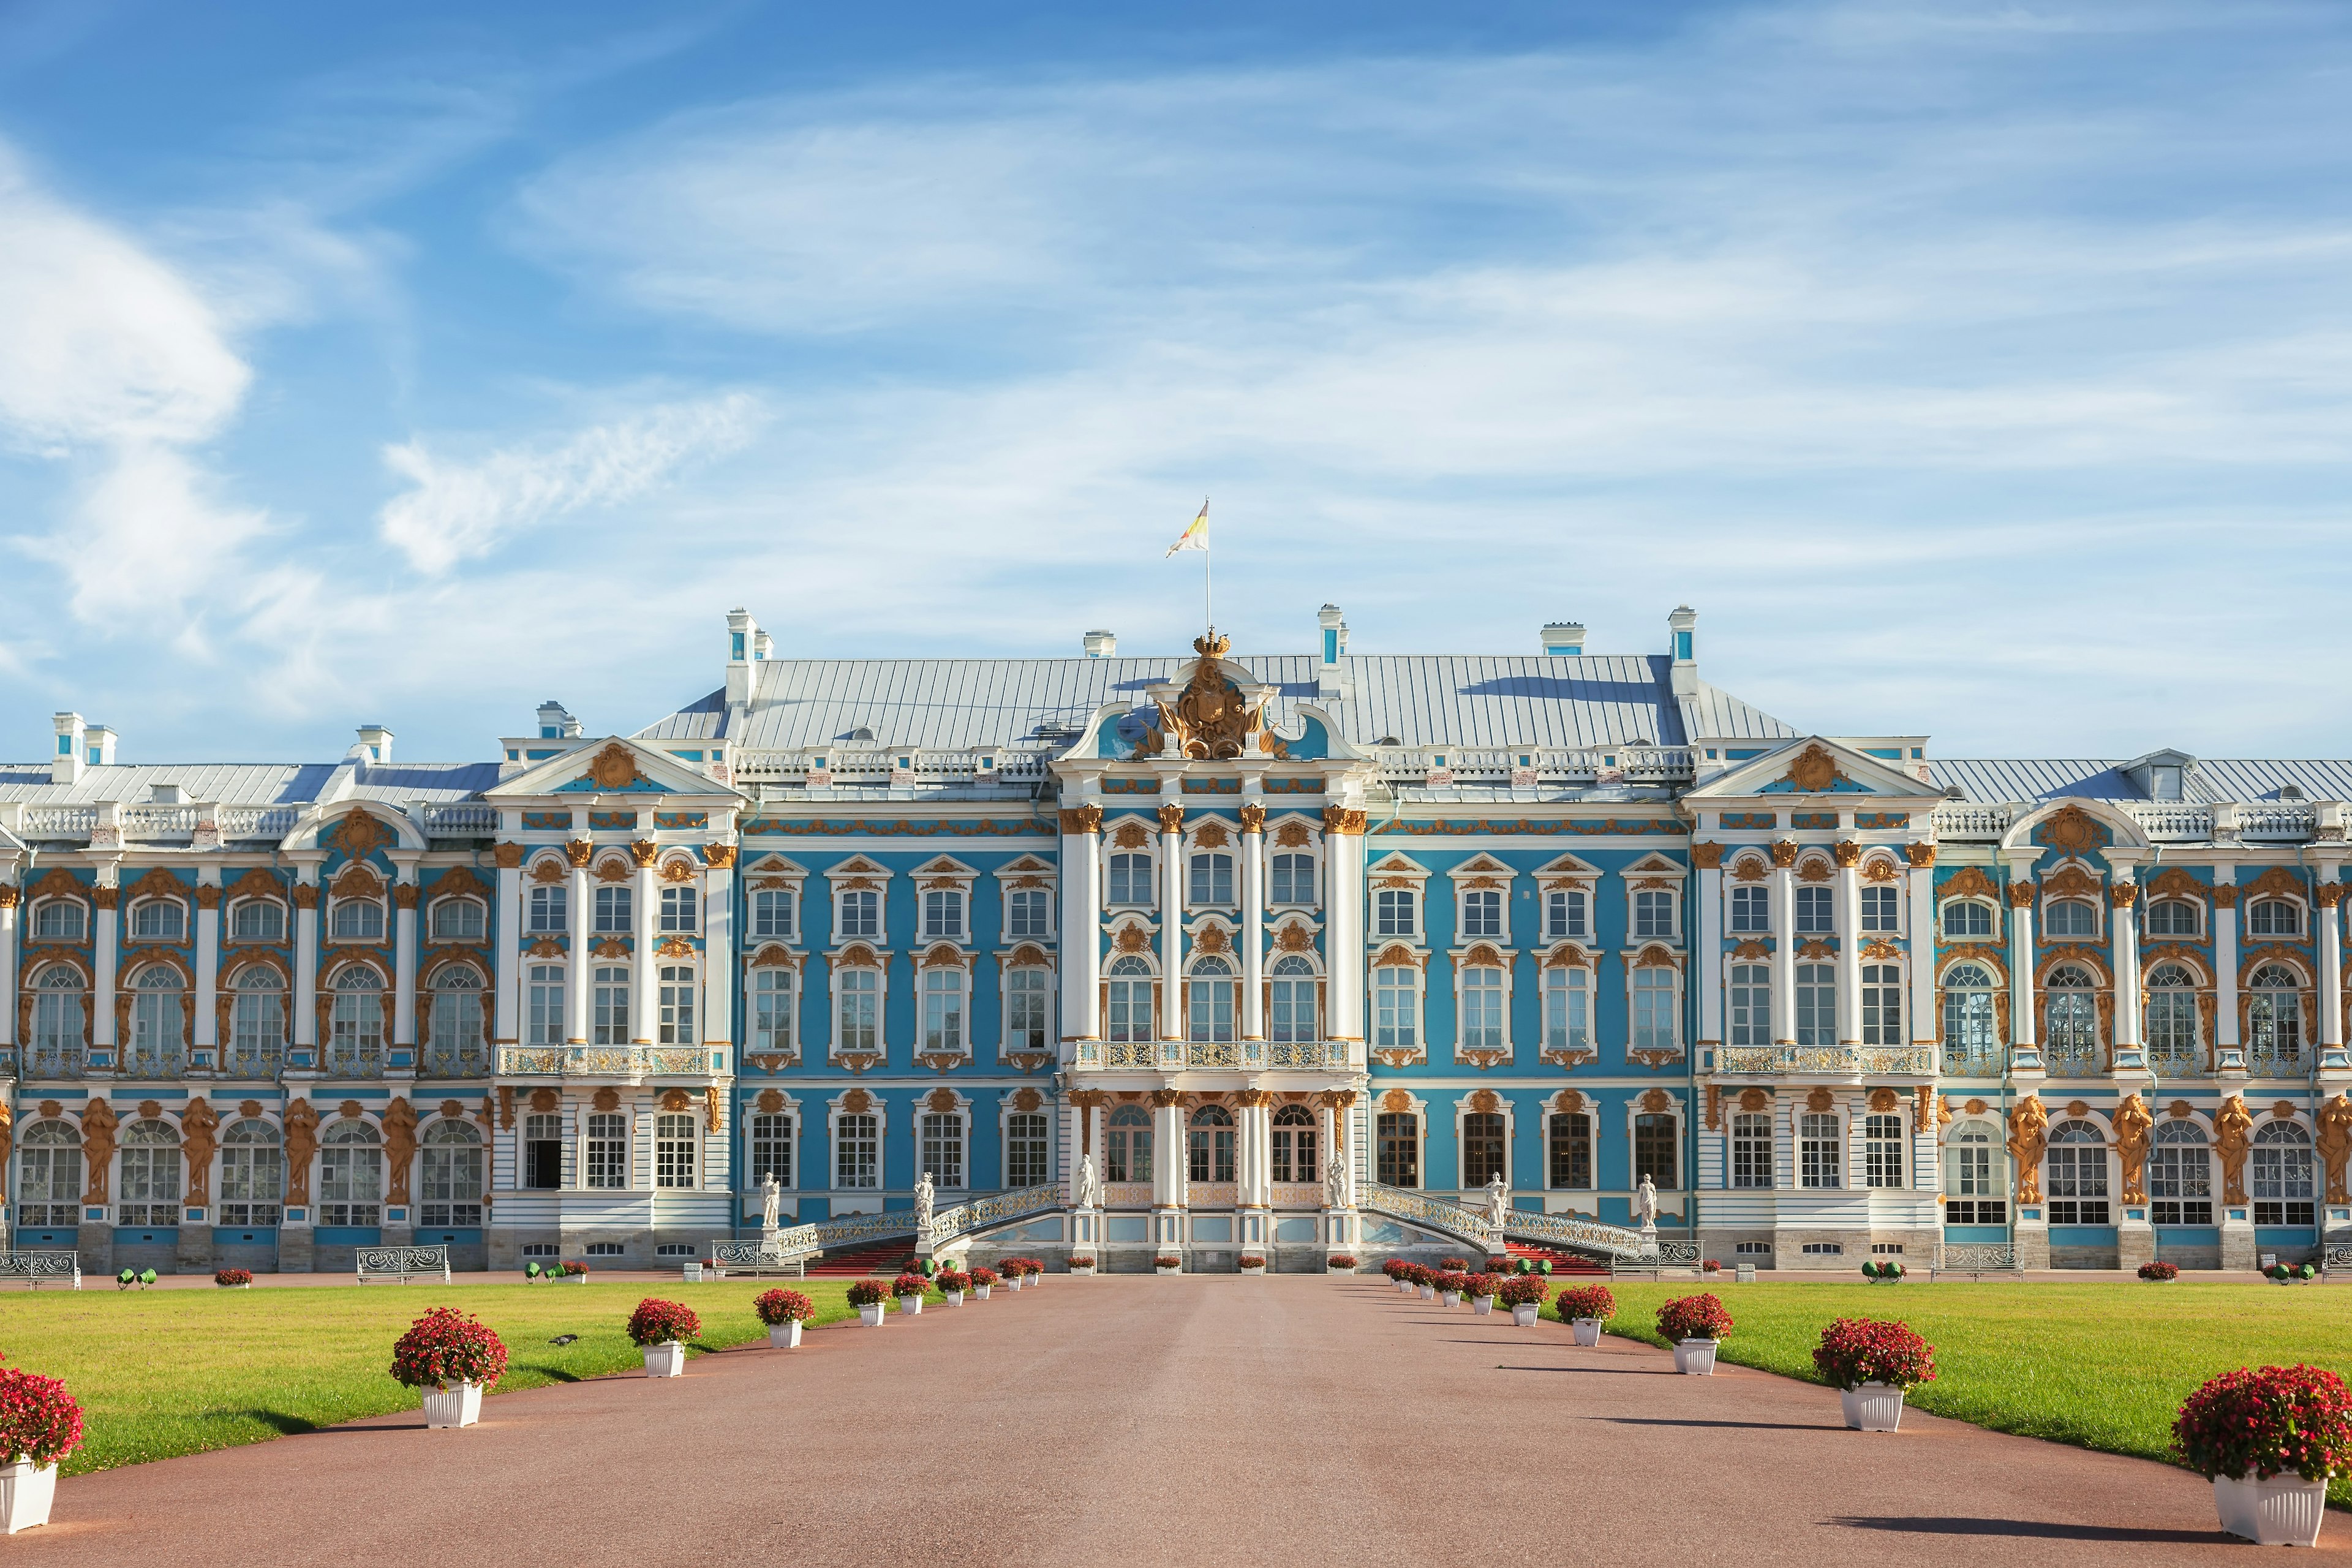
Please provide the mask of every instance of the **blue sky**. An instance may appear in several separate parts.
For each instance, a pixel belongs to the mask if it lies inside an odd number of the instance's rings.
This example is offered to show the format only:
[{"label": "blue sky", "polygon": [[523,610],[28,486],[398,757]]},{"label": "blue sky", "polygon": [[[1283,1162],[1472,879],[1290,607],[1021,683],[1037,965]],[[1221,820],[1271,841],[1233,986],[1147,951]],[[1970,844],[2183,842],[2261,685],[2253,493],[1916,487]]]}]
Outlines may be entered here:
[{"label": "blue sky", "polygon": [[1832,732],[1929,731],[1940,754],[2347,754],[2341,673],[2352,653],[2352,12],[2337,5],[1250,5],[1094,6],[212,6],[13,0],[0,29],[0,756],[42,758],[57,709],[115,726],[132,761],[338,755],[358,722],[389,722],[408,757],[478,758],[553,695],[597,731],[631,730],[718,684],[725,611],[748,605],[788,655],[1063,654],[1101,625],[1129,651],[1177,652],[1198,628],[1198,566],[1160,552],[1212,494],[1223,625],[1243,650],[1305,651],[1322,602],[1344,605],[1357,651],[1529,652],[1545,619],[1582,618],[1597,651],[1658,651],[1674,605],[1698,607],[1704,673],[1796,724]]}]

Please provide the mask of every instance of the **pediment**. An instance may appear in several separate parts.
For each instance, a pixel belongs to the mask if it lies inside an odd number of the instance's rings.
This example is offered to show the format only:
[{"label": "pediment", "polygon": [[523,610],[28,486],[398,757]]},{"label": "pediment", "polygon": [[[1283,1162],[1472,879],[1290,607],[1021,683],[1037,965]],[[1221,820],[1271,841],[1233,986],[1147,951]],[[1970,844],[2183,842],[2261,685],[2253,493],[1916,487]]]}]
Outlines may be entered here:
[{"label": "pediment", "polygon": [[1912,776],[1857,751],[1817,736],[1792,739],[1759,757],[1744,762],[1692,790],[1685,798],[1731,799],[1783,795],[1879,795],[1916,800],[1935,798],[1934,792]]},{"label": "pediment", "polygon": [[713,781],[670,753],[613,736],[601,741],[587,741],[558,756],[536,763],[484,792],[486,798],[505,799],[591,794],[603,795],[675,795],[742,798],[740,792]]}]

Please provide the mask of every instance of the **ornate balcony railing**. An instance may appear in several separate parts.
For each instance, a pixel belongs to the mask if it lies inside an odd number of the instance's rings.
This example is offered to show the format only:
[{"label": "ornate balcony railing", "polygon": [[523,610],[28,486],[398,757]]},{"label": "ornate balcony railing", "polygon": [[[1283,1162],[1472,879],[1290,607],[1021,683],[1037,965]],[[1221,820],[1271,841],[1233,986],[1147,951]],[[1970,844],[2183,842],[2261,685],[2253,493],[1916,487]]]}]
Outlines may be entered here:
[{"label": "ornate balcony railing", "polygon": [[1107,1068],[1149,1068],[1156,1067],[1158,1059],[1156,1041],[1105,1041],[1103,1061]]},{"label": "ornate balcony railing", "polygon": [[488,1075],[489,1068],[488,1051],[485,1047],[477,1045],[446,1049],[436,1046],[427,1047],[421,1054],[418,1070],[421,1075],[434,1077],[476,1077]]},{"label": "ornate balcony railing", "polygon": [[1313,1068],[1344,1065],[1344,1047],[1322,1041],[1269,1041],[1265,1046],[1265,1063],[1268,1068]]},{"label": "ornate balcony railing", "polygon": [[1186,1041],[1185,1062],[1189,1068],[1236,1068],[1240,1065],[1239,1047],[1234,1041]]},{"label": "ornate balcony railing", "polygon": [[919,1233],[929,1246],[937,1246],[940,1242],[1012,1219],[1064,1206],[1066,1190],[1056,1182],[996,1194],[935,1212],[930,1226]]},{"label": "ornate balcony railing", "polygon": [[1937,1049],[1933,1045],[1894,1047],[1812,1047],[1776,1045],[1765,1047],[1727,1046],[1714,1047],[1715,1069],[1719,1075],[1844,1077],[1900,1076],[1932,1077],[1936,1072]]},{"label": "ornate balcony railing", "polygon": [[499,1077],[593,1078],[640,1081],[646,1077],[710,1077],[724,1073],[724,1052],[687,1046],[566,1046],[498,1047],[497,1072]]}]

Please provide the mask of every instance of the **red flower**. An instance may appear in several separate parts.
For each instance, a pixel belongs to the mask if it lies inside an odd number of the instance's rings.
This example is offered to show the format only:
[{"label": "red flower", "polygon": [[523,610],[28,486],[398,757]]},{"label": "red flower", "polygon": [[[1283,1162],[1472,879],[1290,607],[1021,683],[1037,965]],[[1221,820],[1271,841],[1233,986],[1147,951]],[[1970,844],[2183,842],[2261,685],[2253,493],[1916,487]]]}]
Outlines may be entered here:
[{"label": "red flower", "polygon": [[1581,1319],[1605,1321],[1612,1317],[1616,1310],[1612,1293],[1605,1285],[1590,1285],[1563,1289],[1557,1301],[1556,1310],[1562,1321]]},{"label": "red flower", "polygon": [[1523,1276],[1513,1276],[1503,1282],[1497,1294],[1500,1301],[1508,1306],[1538,1305],[1550,1294],[1551,1286],[1549,1280],[1540,1276],[1531,1274]]},{"label": "red flower", "polygon": [[1656,1319],[1658,1333],[1673,1342],[1687,1339],[1720,1339],[1731,1330],[1734,1321],[1717,1297],[1709,1293],[1674,1299],[1659,1309]]},{"label": "red flower", "polygon": [[650,1298],[642,1300],[627,1321],[627,1332],[634,1342],[641,1347],[689,1339],[698,1335],[701,1327],[698,1315],[685,1304],[660,1299]]},{"label": "red flower", "polygon": [[82,1413],[62,1381],[16,1370],[0,1370],[0,1462],[29,1461],[37,1466],[52,1465],[81,1445],[83,1432]]},{"label": "red flower", "polygon": [[461,1381],[494,1385],[506,1368],[509,1352],[493,1331],[475,1317],[454,1309],[441,1308],[427,1311],[396,1342],[390,1373],[405,1386],[443,1388]]},{"label": "red flower", "polygon": [[2352,1468],[2352,1394],[2334,1373],[2303,1364],[2289,1367],[2242,1368],[2210,1380],[2185,1401],[2173,1426],[2174,1450],[2187,1466],[2208,1477],[2266,1479],[2289,1470],[2310,1481]]},{"label": "red flower", "polygon": [[755,1312],[763,1323],[772,1327],[792,1321],[806,1321],[813,1317],[814,1304],[810,1298],[800,1292],[774,1288],[757,1297],[753,1304]]},{"label": "red flower", "polygon": [[1907,1387],[1935,1379],[1933,1347],[1904,1322],[1862,1319],[1839,1319],[1824,1331],[1812,1357],[1817,1369],[1833,1386],[1850,1390],[1868,1382]]},{"label": "red flower", "polygon": [[847,1299],[850,1304],[862,1308],[881,1305],[887,1298],[888,1292],[879,1281],[869,1279],[861,1279],[853,1282],[847,1289]]},{"label": "red flower", "polygon": [[985,1267],[981,1267],[971,1270],[971,1276],[976,1287],[992,1287],[1001,1282],[1001,1278],[995,1270]]},{"label": "red flower", "polygon": [[252,1281],[252,1275],[248,1270],[234,1268],[217,1269],[215,1278],[216,1286],[225,1287],[249,1286]]},{"label": "red flower", "polygon": [[938,1288],[944,1293],[962,1294],[971,1288],[971,1279],[969,1273],[950,1268],[941,1270],[936,1278]]},{"label": "red flower", "polygon": [[915,1273],[902,1273],[893,1280],[890,1293],[899,1298],[920,1297],[928,1290],[930,1282],[922,1276]]}]

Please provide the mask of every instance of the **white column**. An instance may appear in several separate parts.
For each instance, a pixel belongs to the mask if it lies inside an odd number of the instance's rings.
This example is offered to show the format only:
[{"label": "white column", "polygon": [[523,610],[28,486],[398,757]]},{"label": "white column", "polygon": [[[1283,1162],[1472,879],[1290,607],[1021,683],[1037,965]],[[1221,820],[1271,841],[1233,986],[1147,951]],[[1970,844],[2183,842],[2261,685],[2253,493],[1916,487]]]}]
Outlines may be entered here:
[{"label": "white column", "polygon": [[1916,1043],[1933,1043],[1937,1035],[1935,915],[1933,881],[1936,845],[1913,845],[1906,847],[1912,867],[1907,875],[1909,893],[1908,943],[1910,993],[1910,1039]]},{"label": "white column", "polygon": [[[2213,929],[2215,950],[2216,996],[2215,1047],[2235,1047],[2241,1044],[2238,1001],[2239,933],[2239,910],[2235,904],[2235,866],[2219,865],[2213,869],[2217,893],[2214,902]],[[2231,889],[2231,903],[2225,908],[2218,891],[2223,886]]]},{"label": "white column", "polygon": [[631,847],[635,865],[634,885],[631,1037],[635,1044],[651,1045],[656,1033],[657,1007],[656,953],[659,889],[657,879],[657,846],[653,840],[636,840]]},{"label": "white column", "polygon": [[1834,846],[1836,867],[1833,921],[1838,944],[1836,964],[1838,1041],[1841,1045],[1858,1046],[1861,1040],[1859,881],[1860,845],[1848,839]]},{"label": "white column", "polygon": [[1100,1038],[1100,917],[1098,900],[1101,895],[1100,834],[1102,816],[1100,805],[1086,805],[1061,811],[1059,958],[1061,972],[1061,1032],[1066,1038],[1092,1040]]},{"label": "white column", "polygon": [[569,883],[569,984],[566,990],[567,1037],[572,1044],[586,1044],[589,1036],[591,964],[589,952],[591,916],[591,892],[587,865],[590,845],[583,839],[567,846],[573,857]]},{"label": "white column", "polygon": [[[2142,994],[2135,910],[2139,889],[2136,882],[2118,879],[2111,889],[2111,956],[2115,973],[2114,1041],[2115,1047],[2137,1047],[2142,1043],[2141,1009]],[[2118,877],[2130,868],[2117,866]]]},{"label": "white column", "polygon": [[[293,984],[293,1016],[290,1022],[290,1045],[297,1047],[314,1047],[317,1043],[317,985],[320,943],[320,890],[316,884],[306,879],[298,883],[294,892],[295,956]],[[315,874],[315,868],[305,867],[297,874],[305,879]]]},{"label": "white column", "polygon": [[1154,1204],[1160,1206],[1181,1206],[1184,1204],[1188,1152],[1186,1146],[1182,1107],[1179,1104],[1155,1104],[1153,1113],[1156,1156],[1154,1171]]},{"label": "white column", "polygon": [[1326,925],[1330,1020],[1325,1030],[1330,1037],[1349,1042],[1348,1055],[1351,1066],[1364,1061],[1364,994],[1367,970],[1364,878],[1366,815],[1361,809],[1332,807],[1325,811],[1324,851],[1328,876]]},{"label": "white column", "polygon": [[1240,1037],[1246,1041],[1264,1040],[1265,900],[1263,808],[1244,804],[1241,836],[1244,886],[1241,932],[1243,988]]},{"label": "white column", "polygon": [[[218,1019],[215,1003],[218,987],[219,952],[219,888],[216,880],[207,883],[200,880],[197,897],[194,962],[195,983],[192,1040],[196,1047],[215,1047],[218,1044]],[[218,877],[216,868],[200,868],[200,877]],[[13,1016],[12,1005],[6,1009]]]},{"label": "white column", "polygon": [[2019,862],[2009,867],[2011,879],[2008,888],[2011,936],[2011,1047],[2030,1047],[2037,1044],[2033,977],[2034,946],[2031,862]]},{"label": "white column", "polygon": [[2341,901],[2344,885],[2339,881],[2340,867],[2333,863],[2321,866],[2317,897],[2319,1043],[2323,1047],[2337,1047],[2344,1044],[2344,1012],[2342,977]]},{"label": "white column", "polygon": [[735,1037],[736,942],[733,929],[734,904],[732,889],[736,850],[732,845],[708,845],[703,892],[704,958],[703,994],[699,1038],[707,1046],[730,1048]]},{"label": "white column", "polygon": [[[21,893],[15,882],[0,885],[0,1045],[16,1045],[18,958],[16,940],[17,912]],[[19,1078],[26,1075],[22,1061],[16,1066]]]},{"label": "white column", "polygon": [[1770,847],[1774,865],[1769,882],[1770,915],[1774,947],[1771,957],[1771,1019],[1773,1042],[1779,1045],[1793,1045],[1796,1039],[1794,979],[1795,940],[1793,909],[1795,843],[1784,840]]},{"label": "white column", "polygon": [[1718,843],[1693,844],[1692,856],[1698,873],[1695,913],[1695,953],[1697,963],[1698,1043],[1703,1048],[1720,1045],[1723,1039],[1722,897],[1720,863],[1725,847]]},{"label": "white column", "polygon": [[[419,888],[412,881],[396,884],[394,889],[395,951],[394,1005],[392,1045],[412,1047],[416,1043],[417,900]],[[412,868],[405,874],[412,877],[415,874]]]},{"label": "white column", "polygon": [[[1321,1177],[1321,1165],[1339,1150],[1336,1141],[1337,1121],[1335,1113],[1328,1104],[1318,1107],[1317,1114],[1318,1126],[1318,1160],[1315,1178],[1319,1181]],[[1508,1163],[1508,1156],[1507,1152],[1507,1167]]]},{"label": "white column", "polygon": [[1160,1034],[1163,1039],[1180,1038],[1182,1032],[1181,994],[1182,983],[1183,858],[1181,830],[1183,810],[1180,804],[1160,806],[1162,860],[1160,954],[1164,979]]},{"label": "white column", "polygon": [[1241,1200],[1244,1206],[1268,1206],[1271,1199],[1271,1145],[1270,1130],[1271,1106],[1263,1090],[1243,1107],[1242,1124],[1246,1132],[1246,1155],[1243,1172],[1244,1184]]},{"label": "white column", "polygon": [[519,1043],[520,1025],[520,990],[523,967],[520,945],[523,921],[520,845],[496,845],[497,887],[493,937],[495,1002],[493,1037],[495,1045]]},{"label": "white column", "polygon": [[99,888],[94,926],[92,1019],[92,1046],[110,1047],[117,1044],[115,998],[117,990],[119,887],[103,884]]}]

